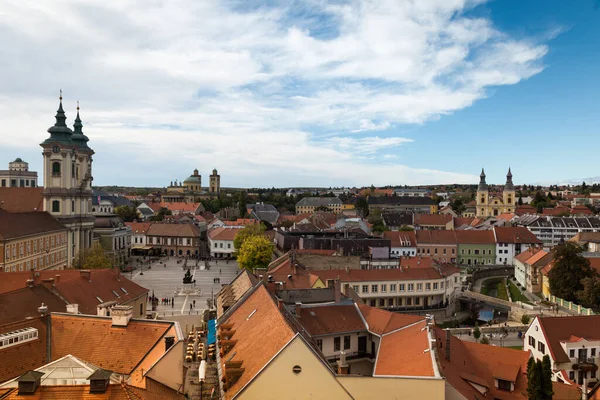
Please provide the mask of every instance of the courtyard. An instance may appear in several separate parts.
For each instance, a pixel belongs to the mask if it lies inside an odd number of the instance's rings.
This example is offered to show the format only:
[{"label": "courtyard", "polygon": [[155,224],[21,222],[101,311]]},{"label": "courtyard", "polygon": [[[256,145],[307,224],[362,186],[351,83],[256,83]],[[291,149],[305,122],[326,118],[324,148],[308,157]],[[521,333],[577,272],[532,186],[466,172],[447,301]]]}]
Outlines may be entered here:
[{"label": "courtyard", "polygon": [[[222,286],[231,282],[235,277],[240,269],[234,259],[228,261],[222,260],[200,261],[196,264],[196,260],[188,260],[188,266],[192,275],[192,284],[183,284],[183,278],[185,273],[184,264],[184,257],[163,257],[160,261],[152,263],[148,269],[148,264],[143,264],[141,270],[137,263],[131,264],[139,267],[131,273],[123,273],[130,279],[149,290],[149,296],[153,295],[159,299],[157,310],[160,318],[184,315],[199,315],[207,308],[207,300],[218,293]],[[160,300],[164,298],[174,299],[173,304],[164,304]],[[149,302],[147,308],[151,311],[151,306]]]}]

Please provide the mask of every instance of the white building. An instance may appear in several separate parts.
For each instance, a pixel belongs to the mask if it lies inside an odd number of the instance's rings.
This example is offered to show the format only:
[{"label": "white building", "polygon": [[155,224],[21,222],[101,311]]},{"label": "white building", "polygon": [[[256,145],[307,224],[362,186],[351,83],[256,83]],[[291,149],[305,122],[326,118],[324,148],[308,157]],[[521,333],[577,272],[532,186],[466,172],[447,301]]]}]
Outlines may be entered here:
[{"label": "white building", "polygon": [[234,247],[234,241],[235,235],[243,228],[224,226],[211,229],[208,234],[209,245],[211,256],[215,258],[227,258],[232,257],[235,250]]},{"label": "white building", "polygon": [[501,265],[513,265],[515,256],[527,250],[531,247],[542,247],[542,242],[530,231],[523,227],[494,227],[493,230],[496,243],[496,264]]},{"label": "white building", "polygon": [[600,232],[600,218],[596,217],[558,217],[529,215],[525,215],[514,221],[515,226],[524,226],[537,236],[543,243],[544,247],[551,247],[559,244],[561,240],[566,241],[570,239],[580,232]]},{"label": "white building", "polygon": [[62,106],[62,94],[54,125],[48,129],[50,136],[42,143],[44,163],[44,211],[49,212],[69,230],[67,256],[68,266],[72,266],[73,259],[80,252],[90,247],[93,243],[94,217],[91,212],[92,206],[92,158],[94,151],[86,145],[89,139],[82,133],[82,125],[78,110],[73,131],[66,125],[66,116]]},{"label": "white building", "polygon": [[34,188],[38,186],[37,181],[37,172],[29,171],[29,164],[20,158],[16,158],[14,161],[10,162],[8,170],[0,170],[0,187],[29,187]]},{"label": "white building", "polygon": [[416,255],[417,249],[415,231],[387,231],[383,233],[385,239],[389,239],[391,243],[390,250],[390,258],[411,257]]},{"label": "white building", "polygon": [[131,229],[131,251],[148,250],[151,248],[150,244],[147,239],[146,232],[150,227],[152,223],[148,222],[128,222],[124,223]]},{"label": "white building", "polygon": [[549,355],[551,361],[552,377],[553,381],[579,385],[598,381],[597,371],[592,371],[594,365],[599,366],[600,338],[598,334],[600,330],[600,314],[591,316],[545,317],[536,317],[531,324],[525,334],[523,351],[530,351],[533,358],[541,360],[544,355]]},{"label": "white building", "polygon": [[398,189],[394,189],[394,194],[397,196],[423,197],[427,197],[428,196],[430,192],[426,189],[414,188],[396,188]]}]

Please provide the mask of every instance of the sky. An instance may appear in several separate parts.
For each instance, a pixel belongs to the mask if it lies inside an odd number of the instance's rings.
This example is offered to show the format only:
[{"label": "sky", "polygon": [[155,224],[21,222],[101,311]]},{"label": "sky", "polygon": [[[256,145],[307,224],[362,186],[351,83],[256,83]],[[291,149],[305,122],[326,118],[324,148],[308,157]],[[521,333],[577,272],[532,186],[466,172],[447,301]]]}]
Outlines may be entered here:
[{"label": "sky", "polygon": [[72,125],[79,100],[85,132],[95,153],[93,167],[94,185],[165,186],[175,179],[182,181],[197,167],[206,186],[213,167],[218,169],[224,187],[365,186],[476,183],[483,166],[491,183],[503,183],[509,165],[516,184],[553,183],[599,176],[600,159],[597,155],[600,81],[600,9],[599,0],[303,0],[143,0],[43,0],[1,0],[0,9],[0,169],[19,156],[41,174],[41,148],[58,106],[58,92],[62,89],[68,120]]}]

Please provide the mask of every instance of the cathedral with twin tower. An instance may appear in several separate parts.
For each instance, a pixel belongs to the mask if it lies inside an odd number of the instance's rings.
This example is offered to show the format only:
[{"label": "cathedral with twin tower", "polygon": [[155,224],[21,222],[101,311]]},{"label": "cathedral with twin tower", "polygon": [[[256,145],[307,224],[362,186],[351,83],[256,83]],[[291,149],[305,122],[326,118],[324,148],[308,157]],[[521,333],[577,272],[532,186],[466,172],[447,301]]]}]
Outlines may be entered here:
[{"label": "cathedral with twin tower", "polygon": [[67,126],[65,113],[63,109],[61,92],[55,124],[48,129],[49,137],[39,145],[43,148],[43,170],[44,182],[43,199],[44,210],[52,215],[68,229],[67,239],[68,243],[66,259],[71,267],[75,256],[92,246],[95,217],[91,214],[92,200],[92,157],[94,152],[87,144],[89,140],[84,134],[82,129],[83,125],[79,115],[79,104],[77,108],[77,115],[74,121],[73,129]]},{"label": "cathedral with twin tower", "polygon": [[510,168],[506,177],[506,182],[501,196],[498,194],[494,194],[490,195],[487,183],[485,179],[486,177],[483,167],[482,170],[476,196],[476,217],[481,218],[496,216],[503,213],[514,213],[516,206],[516,195],[514,185],[512,179],[512,174]]}]

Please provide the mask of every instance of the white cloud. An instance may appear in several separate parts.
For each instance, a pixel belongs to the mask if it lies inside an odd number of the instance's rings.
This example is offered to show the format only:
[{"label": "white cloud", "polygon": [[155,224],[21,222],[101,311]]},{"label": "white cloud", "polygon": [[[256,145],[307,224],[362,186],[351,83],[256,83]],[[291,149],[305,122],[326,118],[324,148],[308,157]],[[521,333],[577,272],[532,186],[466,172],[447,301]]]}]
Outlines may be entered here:
[{"label": "white cloud", "polygon": [[[402,144],[420,139],[399,137],[399,124],[420,124],[464,108],[485,97],[487,87],[515,84],[542,71],[547,46],[528,39],[513,38],[496,29],[490,19],[468,16],[465,12],[483,1],[451,0],[405,1],[398,0],[348,1],[337,6],[308,0],[289,6],[249,6],[247,2],[172,0],[115,0],[99,3],[82,0],[5,0],[0,8],[0,76],[4,77],[0,113],[6,133],[0,134],[0,156],[9,159],[14,148],[34,147],[45,138],[55,105],[56,89],[64,88],[68,116],[72,119],[75,97],[81,100],[85,129],[96,152],[95,183],[164,184],[198,167],[205,175],[215,166],[232,186],[344,184],[354,185],[439,182],[475,182],[476,177],[391,164],[402,161]],[[142,177],[114,172],[119,169],[147,171]],[[381,137],[364,136],[376,130]]]}]

